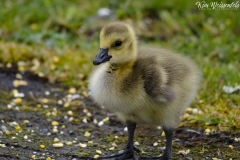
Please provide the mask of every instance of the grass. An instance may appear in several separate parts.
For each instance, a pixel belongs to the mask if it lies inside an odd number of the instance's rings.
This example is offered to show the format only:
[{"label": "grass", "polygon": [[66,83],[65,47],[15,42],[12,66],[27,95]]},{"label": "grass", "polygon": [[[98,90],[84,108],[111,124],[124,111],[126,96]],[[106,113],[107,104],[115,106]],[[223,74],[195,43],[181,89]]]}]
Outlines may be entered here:
[{"label": "grass", "polygon": [[[234,10],[199,10],[194,1],[183,1],[178,0],[162,2],[156,0],[142,1],[135,1],[125,0],[120,3],[111,0],[87,1],[41,0],[43,1],[14,0],[0,1],[1,10],[0,11],[0,62],[2,67],[18,66],[19,71],[31,71],[41,76],[47,77],[51,83],[59,82],[69,87],[74,86],[82,90],[86,90],[88,76],[93,67],[91,62],[98,50],[98,35],[101,27],[111,20],[105,19],[100,19],[96,16],[98,8],[107,7],[111,9],[116,18],[134,24],[141,41],[145,41],[146,43],[171,49],[187,55],[196,61],[202,70],[204,78],[197,98],[192,107],[202,110],[203,114],[191,116],[181,123],[182,126],[190,124],[195,127],[211,127],[226,130],[239,130],[240,117],[240,105],[239,93],[229,94],[223,92],[222,87],[225,85],[232,85],[239,84],[240,74],[240,36],[240,9]],[[218,1],[225,3],[231,3],[231,1]]]}]

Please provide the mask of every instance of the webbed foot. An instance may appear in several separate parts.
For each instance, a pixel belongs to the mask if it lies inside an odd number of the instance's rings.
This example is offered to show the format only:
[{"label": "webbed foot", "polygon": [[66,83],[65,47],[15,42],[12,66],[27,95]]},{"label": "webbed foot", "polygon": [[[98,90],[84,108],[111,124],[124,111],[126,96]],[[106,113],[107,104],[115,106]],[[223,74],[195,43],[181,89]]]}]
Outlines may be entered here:
[{"label": "webbed foot", "polygon": [[165,156],[162,156],[158,157],[140,157],[139,160],[171,160],[172,158]]},{"label": "webbed foot", "polygon": [[138,152],[141,151],[135,147],[131,149],[126,149],[120,153],[114,155],[101,157],[98,159],[105,159],[120,160],[125,160],[129,159],[138,160],[138,156],[135,154],[134,150]]}]

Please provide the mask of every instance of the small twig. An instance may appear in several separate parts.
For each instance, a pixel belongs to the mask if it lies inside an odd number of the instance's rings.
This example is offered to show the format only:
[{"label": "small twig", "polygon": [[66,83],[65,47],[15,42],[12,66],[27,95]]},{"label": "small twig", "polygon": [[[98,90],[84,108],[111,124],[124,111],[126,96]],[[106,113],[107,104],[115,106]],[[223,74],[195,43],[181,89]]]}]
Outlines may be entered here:
[{"label": "small twig", "polygon": [[29,94],[32,99],[36,101],[38,101],[35,97],[32,91],[29,91]]}]

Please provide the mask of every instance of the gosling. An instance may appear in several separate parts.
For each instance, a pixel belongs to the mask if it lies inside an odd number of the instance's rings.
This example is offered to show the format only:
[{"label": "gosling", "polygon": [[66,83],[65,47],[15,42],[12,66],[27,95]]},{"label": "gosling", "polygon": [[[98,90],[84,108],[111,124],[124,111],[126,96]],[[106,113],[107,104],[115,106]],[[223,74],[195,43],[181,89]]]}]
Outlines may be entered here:
[{"label": "gosling", "polygon": [[[176,128],[185,110],[195,98],[201,79],[201,73],[196,65],[188,58],[182,55],[163,49],[140,45],[138,45],[137,38],[132,27],[126,23],[120,22],[113,22],[103,28],[100,33],[100,49],[96,57],[93,62],[94,65],[99,65],[90,77],[89,84],[89,88],[93,100],[99,104],[104,106],[111,111],[115,112],[119,119],[126,122],[128,130],[128,141],[124,152],[115,155],[103,157],[103,159],[112,158],[122,160],[131,158],[138,159],[134,151],[139,151],[133,144],[133,140],[136,124],[161,125],[166,135],[166,148],[162,156],[156,158],[162,160],[170,160],[172,155],[172,141],[174,128]],[[154,159],[152,157],[148,159]]]}]

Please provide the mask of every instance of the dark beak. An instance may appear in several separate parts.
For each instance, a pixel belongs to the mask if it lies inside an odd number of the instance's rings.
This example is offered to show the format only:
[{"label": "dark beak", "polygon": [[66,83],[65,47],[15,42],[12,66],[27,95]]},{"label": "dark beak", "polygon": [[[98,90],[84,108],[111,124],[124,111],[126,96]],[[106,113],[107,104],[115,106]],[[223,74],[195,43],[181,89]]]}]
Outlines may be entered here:
[{"label": "dark beak", "polygon": [[100,49],[97,55],[96,54],[96,58],[93,60],[93,64],[96,65],[98,65],[105,62],[110,60],[112,57],[113,56],[109,56],[108,53],[108,49],[106,49],[100,48]]}]

